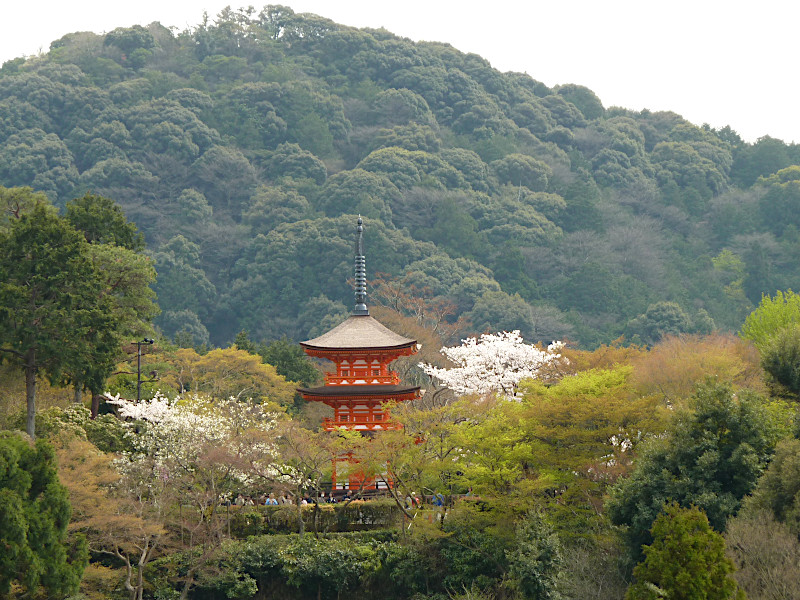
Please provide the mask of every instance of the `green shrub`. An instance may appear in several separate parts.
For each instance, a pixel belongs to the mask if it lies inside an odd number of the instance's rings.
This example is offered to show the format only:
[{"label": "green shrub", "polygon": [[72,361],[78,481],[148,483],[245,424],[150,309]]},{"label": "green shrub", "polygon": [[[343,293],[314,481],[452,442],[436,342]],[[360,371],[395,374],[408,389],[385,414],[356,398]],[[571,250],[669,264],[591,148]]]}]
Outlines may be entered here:
[{"label": "green shrub", "polygon": [[[321,532],[343,532],[389,528],[395,525],[401,517],[401,513],[394,502],[389,500],[368,501],[354,501],[346,505],[319,504],[317,508],[312,504],[302,507],[301,512],[305,530]],[[298,522],[297,507],[293,505],[242,507],[234,506],[230,507],[231,537],[242,539],[253,535],[294,533],[298,531]],[[313,526],[316,512],[316,528]]]}]

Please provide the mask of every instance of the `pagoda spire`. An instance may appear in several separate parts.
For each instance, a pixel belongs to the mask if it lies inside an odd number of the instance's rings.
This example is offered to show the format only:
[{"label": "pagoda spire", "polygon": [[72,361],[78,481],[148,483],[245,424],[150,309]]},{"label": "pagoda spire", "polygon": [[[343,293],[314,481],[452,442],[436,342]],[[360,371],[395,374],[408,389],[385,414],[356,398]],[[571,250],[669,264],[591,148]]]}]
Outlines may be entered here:
[{"label": "pagoda spire", "polygon": [[366,304],[366,278],[365,257],[363,253],[363,221],[360,215],[357,221],[357,238],[355,252],[355,307],[352,315],[370,315]]}]

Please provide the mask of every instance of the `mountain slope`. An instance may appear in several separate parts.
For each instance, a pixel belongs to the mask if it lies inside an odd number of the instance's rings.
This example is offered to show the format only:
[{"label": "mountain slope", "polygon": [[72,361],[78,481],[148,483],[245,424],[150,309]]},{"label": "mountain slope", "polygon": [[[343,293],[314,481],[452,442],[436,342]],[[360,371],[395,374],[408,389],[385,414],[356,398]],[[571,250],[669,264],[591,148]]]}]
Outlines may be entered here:
[{"label": "mountain slope", "polygon": [[570,338],[587,347],[625,335],[636,341],[651,342],[663,332],[737,328],[762,293],[791,287],[797,278],[800,174],[800,147],[769,138],[747,145],[729,128],[718,131],[693,125],[676,114],[606,108],[591,90],[576,84],[552,89],[524,74],[496,72],[484,59],[438,43],[414,43],[383,30],[362,30],[270,5],[257,14],[231,11],[179,34],[157,24],[116,29],[104,36],[80,31],[55,41],[44,57],[8,61],[0,70],[0,185],[29,185],[46,192],[58,206],[88,190],[114,198],[145,234],[159,274],[156,289],[163,312],[159,324],[169,336],[185,329],[199,342],[226,343],[245,327],[254,338],[305,337],[349,311],[354,216],[363,214],[369,276],[383,274],[384,292],[397,285],[467,323],[459,332],[519,328],[528,339]]}]

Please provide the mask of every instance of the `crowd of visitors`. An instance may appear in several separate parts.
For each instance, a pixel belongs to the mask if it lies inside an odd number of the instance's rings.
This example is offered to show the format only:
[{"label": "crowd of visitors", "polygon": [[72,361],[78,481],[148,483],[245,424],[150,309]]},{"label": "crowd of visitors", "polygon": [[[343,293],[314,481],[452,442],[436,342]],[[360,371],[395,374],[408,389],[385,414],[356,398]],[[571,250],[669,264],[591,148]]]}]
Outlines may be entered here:
[{"label": "crowd of visitors", "polygon": [[[239,493],[232,503],[234,506],[263,506],[296,505],[296,498],[293,494],[281,493],[277,498],[274,493],[266,494],[262,494],[256,497]],[[345,490],[343,495],[337,496],[331,493],[327,494],[322,491],[316,502],[320,503],[334,503],[351,499],[349,492]],[[307,495],[300,499],[300,505],[306,505],[314,503],[314,499]]]},{"label": "crowd of visitors", "polygon": [[[231,504],[238,506],[263,506],[296,505],[296,497],[288,493],[282,493],[277,496],[273,493],[259,495],[255,497],[239,493]],[[421,508],[423,504],[435,507],[444,507],[447,503],[444,494],[436,493],[429,496],[420,497],[414,492],[410,492],[404,499],[405,509]],[[322,504],[344,502],[353,499],[349,490],[337,490],[337,493],[329,492],[321,492],[316,501]],[[474,497],[471,489],[465,494],[461,494],[451,497],[451,502],[463,498]],[[306,495],[300,499],[300,505],[314,504],[314,499]]]}]

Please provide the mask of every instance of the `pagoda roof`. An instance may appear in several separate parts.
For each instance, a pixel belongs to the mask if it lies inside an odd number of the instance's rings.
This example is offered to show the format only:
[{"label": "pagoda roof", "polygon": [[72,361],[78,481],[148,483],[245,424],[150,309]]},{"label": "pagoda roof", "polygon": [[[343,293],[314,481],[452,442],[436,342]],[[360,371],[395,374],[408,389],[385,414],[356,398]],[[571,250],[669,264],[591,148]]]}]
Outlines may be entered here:
[{"label": "pagoda roof", "polygon": [[420,390],[420,386],[392,385],[362,385],[330,385],[311,388],[297,388],[297,391],[304,395],[324,397],[340,397],[345,396],[349,397],[368,396],[384,396],[401,395],[414,393],[415,394]]},{"label": "pagoda roof", "polygon": [[313,339],[299,343],[303,347],[329,351],[340,350],[382,349],[403,348],[416,345],[416,340],[405,337],[392,331],[369,315],[352,315],[342,323],[329,331]]}]

